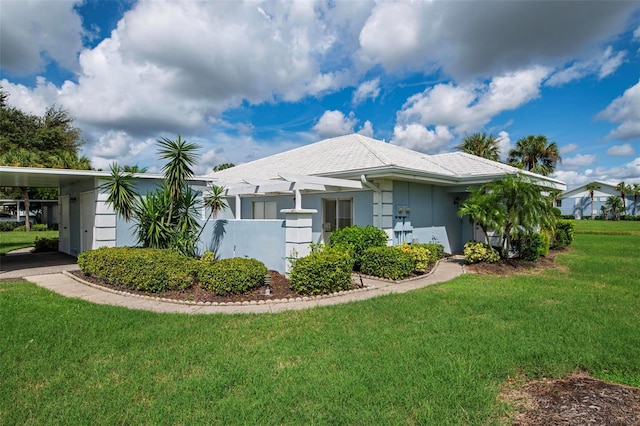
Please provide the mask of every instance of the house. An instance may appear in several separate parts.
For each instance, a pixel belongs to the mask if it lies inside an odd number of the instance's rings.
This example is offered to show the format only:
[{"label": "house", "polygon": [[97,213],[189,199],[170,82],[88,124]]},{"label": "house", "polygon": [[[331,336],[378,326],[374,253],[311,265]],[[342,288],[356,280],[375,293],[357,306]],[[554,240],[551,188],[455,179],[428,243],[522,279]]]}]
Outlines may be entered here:
[{"label": "house", "polygon": [[[545,189],[566,190],[564,182],[517,169],[507,165],[460,152],[432,155],[425,154],[356,134],[328,139],[193,179],[188,183],[204,196],[212,185],[223,186],[229,208],[208,222],[209,213],[203,206],[199,220],[203,230],[198,246],[200,252],[211,250],[221,257],[250,257],[262,260],[271,270],[287,271],[289,258],[308,254],[312,243],[327,242],[332,231],[351,225],[379,227],[387,233],[388,244],[413,243],[440,243],[448,254],[461,252],[466,241],[485,238],[482,232],[457,214],[458,206],[466,199],[469,188],[515,173],[527,174]],[[125,221],[107,204],[107,193],[100,189],[109,172],[0,167],[0,186],[58,187],[60,191],[60,251],[76,256],[83,251],[104,246],[130,246],[136,243],[133,224]],[[136,174],[136,191],[143,194],[153,190],[162,183],[162,175]]]},{"label": "house", "polygon": [[[224,257],[242,255],[265,259],[268,255],[254,256],[257,247],[267,246],[272,260],[288,258],[292,253],[303,255],[309,252],[309,244],[326,242],[334,230],[351,225],[379,227],[387,233],[389,244],[434,242],[444,245],[446,253],[461,252],[466,241],[485,238],[481,231],[457,215],[458,206],[467,196],[469,187],[480,185],[514,173],[521,173],[534,178],[541,187],[563,191],[566,187],[563,182],[517,169],[508,165],[460,152],[432,155],[425,154],[356,134],[329,139],[210,174],[213,184],[224,187],[230,209],[216,222],[217,230],[209,225],[203,233],[204,241],[211,242],[209,248]],[[286,244],[275,243],[284,239]]]},{"label": "house", "polygon": [[[572,189],[561,194],[556,201],[556,205],[561,211],[562,215],[572,216],[576,219],[581,219],[584,217],[591,217],[592,213],[591,198],[590,192],[586,188],[587,184]],[[612,196],[621,196],[621,192],[616,189],[617,185],[599,181],[596,182],[600,188],[594,191],[593,206],[593,214],[596,216],[601,216],[601,207],[605,206],[607,199]],[[625,194],[626,214],[633,214],[634,198],[632,194]]]}]

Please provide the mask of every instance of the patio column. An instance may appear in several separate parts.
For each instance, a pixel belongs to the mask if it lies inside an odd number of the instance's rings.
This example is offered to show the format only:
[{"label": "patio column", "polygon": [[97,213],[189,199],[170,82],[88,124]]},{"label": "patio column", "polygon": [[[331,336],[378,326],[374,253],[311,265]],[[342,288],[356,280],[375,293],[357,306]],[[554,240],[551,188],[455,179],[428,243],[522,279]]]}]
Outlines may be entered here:
[{"label": "patio column", "polygon": [[241,220],[241,199],[240,195],[236,195],[235,198],[235,219],[237,220]]},{"label": "patio column", "polygon": [[[307,256],[310,252],[310,245],[312,241],[312,215],[318,211],[314,209],[284,209],[280,211],[285,214],[285,253],[288,258],[293,257],[301,258]],[[285,272],[290,273],[290,264],[287,260],[285,264]]]}]

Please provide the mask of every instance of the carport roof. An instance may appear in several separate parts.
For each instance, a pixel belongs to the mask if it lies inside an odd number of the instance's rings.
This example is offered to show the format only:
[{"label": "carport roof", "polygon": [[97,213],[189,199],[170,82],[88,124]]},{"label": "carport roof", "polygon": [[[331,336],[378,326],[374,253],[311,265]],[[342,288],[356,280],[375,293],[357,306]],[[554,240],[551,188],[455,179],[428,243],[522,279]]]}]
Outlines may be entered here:
[{"label": "carport roof", "polygon": [[[0,187],[55,187],[85,179],[102,178],[108,177],[111,173],[107,171],[79,170],[44,168],[15,167],[7,166],[0,166]],[[162,179],[163,175],[144,173],[133,175],[137,178],[156,179]],[[194,177],[193,181],[208,181],[212,179],[205,177]]]}]

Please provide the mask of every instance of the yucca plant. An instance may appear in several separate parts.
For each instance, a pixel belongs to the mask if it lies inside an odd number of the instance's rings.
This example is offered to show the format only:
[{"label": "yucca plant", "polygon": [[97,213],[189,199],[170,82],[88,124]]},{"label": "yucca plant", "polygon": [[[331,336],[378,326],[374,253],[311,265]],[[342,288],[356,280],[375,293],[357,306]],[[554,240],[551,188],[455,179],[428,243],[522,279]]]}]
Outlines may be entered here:
[{"label": "yucca plant", "polygon": [[[196,245],[201,233],[201,227],[198,221],[199,194],[187,185],[187,180],[193,177],[193,167],[196,163],[196,152],[199,147],[182,139],[179,135],[175,141],[164,138],[158,141],[160,158],[169,161],[163,168],[165,183],[154,192],[141,196],[135,192],[133,174],[114,164],[111,168],[111,175],[100,188],[108,193],[107,203],[113,207],[116,212],[128,221],[134,219],[138,243],[145,247],[158,248],[171,248],[187,256],[196,256]],[[214,189],[211,195],[205,199],[205,204],[212,208],[212,215],[227,207],[221,197],[223,192],[222,188]]]}]

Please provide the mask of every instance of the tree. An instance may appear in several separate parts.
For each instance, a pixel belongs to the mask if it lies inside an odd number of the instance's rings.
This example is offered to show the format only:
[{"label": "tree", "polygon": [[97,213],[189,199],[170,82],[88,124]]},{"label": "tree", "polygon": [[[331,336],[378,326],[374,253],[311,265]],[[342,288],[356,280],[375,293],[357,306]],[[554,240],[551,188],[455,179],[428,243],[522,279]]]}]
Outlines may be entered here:
[{"label": "tree", "polygon": [[561,162],[561,158],[557,144],[554,142],[549,142],[546,136],[542,135],[530,135],[518,140],[515,147],[509,151],[508,163],[513,166],[546,176],[552,173],[555,169],[557,163]]},{"label": "tree", "polygon": [[134,174],[139,173],[146,173],[148,169],[147,167],[140,167],[140,166],[136,164],[132,166],[127,165],[123,166],[122,167],[122,171]]},{"label": "tree", "polygon": [[507,176],[496,181],[485,184],[478,191],[473,193],[463,205],[464,211],[459,213],[474,217],[487,229],[491,228],[502,237],[502,257],[507,259],[511,246],[512,240],[521,235],[528,235],[544,229],[551,229],[556,221],[552,205],[546,197],[542,195],[541,188],[534,184],[529,178],[517,174]]},{"label": "tree", "polygon": [[630,193],[633,194],[634,198],[633,215],[637,217],[637,198],[639,194],[640,196],[640,184],[635,183],[631,187]]},{"label": "tree", "polygon": [[608,219],[607,218],[608,211],[606,205],[602,205],[600,209],[601,211],[602,219],[604,220]]},{"label": "tree", "polygon": [[458,211],[460,217],[468,216],[470,220],[481,228],[488,242],[489,238],[488,232],[491,230],[499,229],[504,225],[505,218],[502,211],[494,207],[499,204],[498,194],[488,192],[483,188],[475,188],[470,190],[470,196],[463,202]]},{"label": "tree", "polygon": [[622,204],[622,214],[626,214],[626,193],[632,192],[632,188],[623,181],[622,180],[615,188],[616,190],[620,192],[621,196]]},{"label": "tree", "polygon": [[216,172],[226,169],[230,168],[235,167],[235,164],[233,163],[223,163],[213,167],[213,171]]},{"label": "tree", "polygon": [[608,212],[613,220],[618,220],[621,212],[623,208],[623,203],[621,197],[617,196],[610,196],[607,200],[605,204]]},{"label": "tree", "polygon": [[[100,188],[108,194],[107,203],[121,216],[127,221],[134,220],[138,243],[145,247],[174,249],[187,256],[195,256],[196,245],[202,230],[197,220],[199,200],[199,195],[187,185],[188,179],[192,177],[198,146],[190,143],[178,136],[177,140],[162,139],[158,141],[160,158],[168,161],[163,168],[164,176],[163,185],[154,192],[141,196],[135,192],[133,174],[116,164],[111,164],[111,175]],[[227,207],[222,198],[223,189],[214,187],[210,195],[205,197],[205,204],[211,208],[211,216]]]},{"label": "tree", "polygon": [[498,145],[499,139],[493,135],[488,135],[485,133],[475,133],[471,135],[465,135],[462,142],[458,145],[455,148],[464,152],[494,161],[499,161],[499,147]]},{"label": "tree", "polygon": [[594,192],[600,189],[599,183],[595,182],[591,182],[586,185],[586,190],[589,191],[591,202],[591,219],[594,219],[595,215],[594,196]]}]

